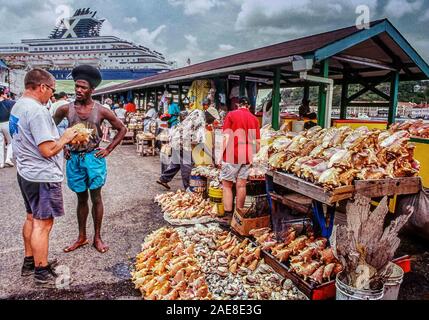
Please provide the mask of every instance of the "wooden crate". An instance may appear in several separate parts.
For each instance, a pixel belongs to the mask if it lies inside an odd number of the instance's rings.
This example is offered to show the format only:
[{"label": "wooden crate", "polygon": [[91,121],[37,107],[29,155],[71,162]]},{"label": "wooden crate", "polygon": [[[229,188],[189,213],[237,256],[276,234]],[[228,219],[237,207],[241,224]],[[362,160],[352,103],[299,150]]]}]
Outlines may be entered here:
[{"label": "wooden crate", "polygon": [[387,196],[414,194],[418,193],[422,187],[422,182],[420,177],[415,177],[393,178],[374,180],[355,180],[353,186],[344,186],[336,188],[331,191],[327,191],[323,188],[293,175],[280,172],[270,171],[269,175],[273,177],[274,183],[328,205],[332,205],[342,200],[351,199],[357,193],[372,198],[377,198]]},{"label": "wooden crate", "polygon": [[270,175],[272,175],[275,183],[280,185],[286,188],[296,192],[328,205],[333,205],[337,202],[343,200],[352,198],[354,194],[355,190],[355,186],[347,186],[339,187],[331,191],[327,191],[323,188],[314,184],[304,180],[291,174],[284,173],[278,172],[270,172]]},{"label": "wooden crate", "polygon": [[269,227],[271,223],[270,216],[268,215],[256,218],[246,218],[242,217],[240,213],[236,210],[233,215],[233,217],[231,223],[231,228],[235,230],[236,232],[242,236],[248,236],[250,231],[254,229],[258,229],[266,227]]},{"label": "wooden crate", "polygon": [[279,262],[274,256],[267,252],[263,250],[262,252],[262,256],[265,262],[270,266],[278,273],[285,278],[291,280],[295,286],[311,300],[326,300],[330,299],[335,298],[336,293],[335,280],[329,282],[321,285],[312,284],[306,281],[293,272],[284,264]]},{"label": "wooden crate", "polygon": [[404,178],[392,178],[376,180],[357,180],[354,182],[355,188],[355,192],[362,195],[372,198],[382,197],[386,196],[403,195],[414,194],[419,193],[422,188],[422,182],[420,177],[406,177]]}]

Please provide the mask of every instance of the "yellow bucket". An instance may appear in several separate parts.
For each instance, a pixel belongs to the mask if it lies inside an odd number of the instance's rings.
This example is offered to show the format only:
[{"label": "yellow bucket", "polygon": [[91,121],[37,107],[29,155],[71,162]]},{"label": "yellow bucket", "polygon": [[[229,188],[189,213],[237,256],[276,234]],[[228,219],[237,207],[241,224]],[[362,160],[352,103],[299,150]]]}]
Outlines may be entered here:
[{"label": "yellow bucket", "polygon": [[223,189],[210,187],[209,190],[209,198],[211,203],[217,206],[218,215],[219,217],[223,217],[225,213],[223,202]]}]

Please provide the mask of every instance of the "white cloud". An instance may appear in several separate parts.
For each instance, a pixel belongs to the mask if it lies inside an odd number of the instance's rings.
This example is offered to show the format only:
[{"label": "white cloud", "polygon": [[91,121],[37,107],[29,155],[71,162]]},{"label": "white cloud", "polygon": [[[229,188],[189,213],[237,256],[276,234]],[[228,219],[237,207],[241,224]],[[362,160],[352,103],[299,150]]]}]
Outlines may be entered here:
[{"label": "white cloud", "polygon": [[385,14],[389,17],[400,18],[407,14],[415,13],[416,12],[421,9],[424,3],[424,0],[414,0],[410,1],[406,0],[389,0],[389,1],[385,7]]},{"label": "white cloud", "polygon": [[142,28],[132,31],[126,31],[119,29],[113,27],[109,20],[106,20],[104,24],[102,30],[101,35],[105,35],[116,36],[123,39],[128,40],[134,41],[135,43],[143,45],[151,49],[163,52],[166,50],[165,42],[162,38],[163,32],[166,28],[166,25],[162,25],[158,26],[155,30],[151,31],[146,28]]},{"label": "white cloud", "polygon": [[214,8],[222,5],[226,3],[225,2],[220,0],[168,0],[168,1],[171,5],[176,7],[178,6],[182,6],[184,10],[185,15],[190,15],[203,14]]},{"label": "white cloud", "polygon": [[418,20],[422,22],[429,21],[429,11],[428,9],[425,13],[425,14]]},{"label": "white cloud", "polygon": [[356,15],[356,7],[363,4],[368,6],[373,17],[377,7],[377,0],[327,0],[323,1],[315,0],[288,1],[280,0],[267,0],[263,2],[256,0],[247,0],[242,2],[241,9],[236,20],[235,27],[237,31],[247,31],[251,30],[262,31],[262,33],[272,32],[274,34],[286,34],[291,32],[283,29],[291,29],[291,25],[299,31],[310,25],[334,24],[341,20],[349,21],[349,25],[355,24]]},{"label": "white cloud", "polygon": [[235,49],[235,47],[229,44],[220,44],[219,46],[219,50],[224,51],[230,51],[234,49]]},{"label": "white cloud", "polygon": [[196,37],[192,35],[189,34],[184,36],[190,46],[198,46],[198,41],[197,37]]},{"label": "white cloud", "polygon": [[130,24],[136,24],[138,21],[139,20],[135,17],[125,17],[124,20],[125,23]]},{"label": "white cloud", "polygon": [[174,61],[176,61],[178,67],[182,67],[186,65],[188,59],[190,59],[192,64],[194,64],[202,61],[207,54],[207,52],[202,49],[199,44],[198,39],[195,35],[188,34],[183,37],[186,39],[186,45],[183,49],[173,53],[171,55]]}]

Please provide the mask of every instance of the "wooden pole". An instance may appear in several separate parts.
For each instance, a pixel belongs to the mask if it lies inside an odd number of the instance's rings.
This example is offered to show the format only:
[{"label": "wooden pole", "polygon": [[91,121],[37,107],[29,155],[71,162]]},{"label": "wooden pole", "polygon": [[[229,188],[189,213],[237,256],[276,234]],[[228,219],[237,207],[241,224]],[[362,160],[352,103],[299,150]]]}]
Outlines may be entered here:
[{"label": "wooden pole", "polygon": [[388,127],[394,123],[396,118],[398,102],[399,81],[399,72],[393,72],[392,75],[391,85],[390,92],[390,101],[388,119]]},{"label": "wooden pole", "polygon": [[346,79],[344,79],[344,81],[342,85],[341,97],[340,114],[340,119],[342,120],[346,120],[347,118],[347,113],[348,101],[347,103],[348,97],[348,92],[349,86]]},{"label": "wooden pole", "polygon": [[279,130],[280,128],[280,92],[281,72],[280,67],[277,67],[274,72],[274,82],[272,100],[272,126],[274,130]]},{"label": "wooden pole", "polygon": [[[326,86],[327,85],[323,84],[319,86],[318,113],[318,125],[325,129],[326,126],[325,120],[326,118],[326,109],[327,97]],[[324,59],[321,63],[321,76],[325,78],[329,78],[329,61]]]}]

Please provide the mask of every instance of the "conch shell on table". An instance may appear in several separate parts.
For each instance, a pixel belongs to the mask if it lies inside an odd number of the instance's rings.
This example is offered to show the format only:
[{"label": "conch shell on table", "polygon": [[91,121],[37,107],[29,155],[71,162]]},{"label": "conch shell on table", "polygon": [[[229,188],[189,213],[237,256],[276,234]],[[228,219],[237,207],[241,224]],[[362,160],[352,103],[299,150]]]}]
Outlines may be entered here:
[{"label": "conch shell on table", "polygon": [[323,279],[330,281],[333,273],[334,273],[334,268],[335,270],[336,265],[335,263],[331,263],[327,265],[326,265],[324,269],[323,275]]},{"label": "conch shell on table", "polygon": [[305,132],[305,137],[308,137],[306,138],[311,139],[317,135],[322,129],[323,128],[319,126],[315,126],[309,129]]},{"label": "conch shell on table", "polygon": [[323,278],[325,267],[324,265],[323,265],[319,267],[309,278],[314,281],[314,282],[318,284],[322,284],[323,280]]},{"label": "conch shell on table", "polygon": [[322,185],[329,189],[341,186],[341,182],[339,177],[340,173],[339,169],[334,168],[330,168],[321,174],[321,175],[318,182]]},{"label": "conch shell on table", "polygon": [[352,154],[347,150],[339,150],[338,152],[333,155],[330,159],[328,163],[328,168],[339,167],[350,168],[352,164],[351,165],[351,160]]},{"label": "conch shell on table", "polygon": [[92,129],[87,128],[84,123],[79,123],[75,125],[72,128],[76,130],[78,133],[77,135],[71,142],[72,145],[78,145],[88,143],[90,140],[91,135],[93,134],[94,130]]}]

